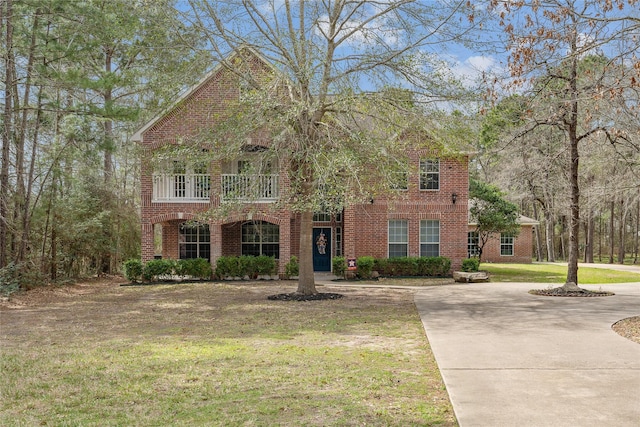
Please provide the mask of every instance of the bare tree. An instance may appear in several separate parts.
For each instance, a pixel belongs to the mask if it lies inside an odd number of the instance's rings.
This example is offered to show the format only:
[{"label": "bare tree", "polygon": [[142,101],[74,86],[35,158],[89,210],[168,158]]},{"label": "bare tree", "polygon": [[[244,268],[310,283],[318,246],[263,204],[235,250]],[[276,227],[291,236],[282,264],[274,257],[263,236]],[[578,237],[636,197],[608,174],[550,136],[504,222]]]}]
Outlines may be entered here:
[{"label": "bare tree", "polygon": [[[570,185],[570,209],[568,269],[566,289],[576,289],[578,281],[578,262],[580,215],[580,144],[605,140],[614,145],[632,141],[629,129],[621,126],[615,116],[603,117],[593,100],[635,108],[637,103],[624,101],[627,90],[637,89],[639,68],[634,53],[637,49],[638,19],[637,7],[625,7],[625,1],[603,1],[547,0],[514,2],[493,1],[494,6],[509,37],[511,75],[530,93],[529,99],[532,106],[524,134],[540,128],[551,127],[562,134],[566,145],[567,159],[566,169]],[[612,7],[616,2],[623,10]],[[611,113],[621,109],[610,108]]]},{"label": "bare tree", "polygon": [[[316,2],[300,1],[223,1],[189,0],[191,11],[188,18],[208,36],[209,44],[220,62],[250,86],[254,92],[251,111],[245,110],[242,123],[236,128],[233,139],[240,144],[247,140],[241,137],[259,129],[269,129],[272,138],[271,151],[286,166],[293,191],[286,198],[287,205],[301,218],[298,294],[316,294],[312,261],[312,219],[314,211],[324,208],[336,211],[347,204],[370,199],[386,183],[389,189],[392,174],[405,159],[406,150],[399,136],[411,129],[419,134],[424,123],[424,107],[419,105],[453,99],[457,86],[443,84],[434,53],[442,51],[447,42],[460,41],[476,24],[474,13],[464,1],[441,3],[399,0],[391,1],[361,1],[345,0]],[[229,51],[250,47],[264,57],[283,76],[288,90],[282,102],[238,65],[227,60]],[[253,129],[246,129],[246,123],[257,124]]]}]

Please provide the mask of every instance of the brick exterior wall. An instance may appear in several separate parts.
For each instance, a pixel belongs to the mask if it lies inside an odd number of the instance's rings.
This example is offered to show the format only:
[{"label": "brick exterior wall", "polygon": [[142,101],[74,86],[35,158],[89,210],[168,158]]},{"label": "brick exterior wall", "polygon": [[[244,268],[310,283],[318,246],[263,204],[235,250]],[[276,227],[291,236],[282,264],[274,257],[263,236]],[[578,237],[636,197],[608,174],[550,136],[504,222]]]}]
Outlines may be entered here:
[{"label": "brick exterior wall", "polygon": [[[417,257],[420,252],[419,232],[421,219],[432,219],[440,221],[440,255],[451,258],[453,269],[458,269],[467,255],[468,203],[468,156],[440,159],[440,190],[420,190],[417,170],[420,159],[435,158],[428,152],[423,150],[409,153],[414,166],[407,190],[398,190],[397,197],[377,198],[372,203],[348,207],[344,210],[342,223],[317,223],[316,226],[330,226],[335,237],[335,227],[342,227],[343,255],[347,257],[372,256],[385,258],[388,254],[388,220],[401,219],[408,221],[409,237],[408,255]],[[225,104],[238,98],[239,90],[236,79],[222,69],[218,69],[167,113],[142,131],[141,142],[147,153],[166,144],[179,144],[225,117]],[[197,218],[210,208],[219,206],[221,164],[212,163],[211,196],[209,203],[152,203],[153,182],[151,166],[143,160],[141,181],[142,257],[145,262],[154,257],[154,224],[162,224],[163,258],[178,258],[178,231],[180,223]],[[262,203],[248,206],[224,219],[207,220],[210,226],[212,261],[223,255],[240,255],[241,222],[252,220],[261,220],[280,225],[280,274],[291,255],[299,254],[300,223],[298,217],[285,208],[275,208],[274,204]],[[280,171],[281,194],[288,189],[288,179],[286,171]],[[256,73],[268,66],[257,59],[250,64]],[[457,198],[454,203],[452,196],[455,192]]]}]

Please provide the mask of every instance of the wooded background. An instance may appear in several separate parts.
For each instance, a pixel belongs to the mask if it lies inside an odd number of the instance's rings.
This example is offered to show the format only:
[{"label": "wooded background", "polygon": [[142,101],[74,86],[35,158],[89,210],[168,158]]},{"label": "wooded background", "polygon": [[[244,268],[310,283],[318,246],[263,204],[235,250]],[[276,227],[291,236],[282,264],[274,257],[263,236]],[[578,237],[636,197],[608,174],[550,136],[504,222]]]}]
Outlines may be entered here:
[{"label": "wooded background", "polygon": [[[133,132],[212,68],[219,53],[210,51],[212,33],[205,34],[184,15],[189,3],[170,0],[139,1],[121,0],[1,0],[2,46],[2,161],[0,167],[0,267],[6,276],[19,274],[21,282],[35,284],[119,271],[123,260],[140,257],[139,183],[140,149],[128,140]],[[466,18],[482,25],[465,26],[469,49],[498,52],[508,50],[508,77],[486,76],[477,85],[460,92],[460,108],[425,109],[425,114],[437,115],[440,122],[456,124],[433,132],[442,143],[460,138],[476,153],[471,169],[473,177],[498,186],[521,208],[521,213],[538,220],[533,259],[554,261],[568,259],[572,218],[577,219],[577,256],[587,262],[638,262],[640,230],[640,181],[638,175],[640,144],[638,43],[640,35],[640,22],[636,1],[555,1],[510,6],[509,2],[489,1]],[[445,25],[460,28],[460,21],[450,20]],[[191,7],[190,16],[203,8]]]}]

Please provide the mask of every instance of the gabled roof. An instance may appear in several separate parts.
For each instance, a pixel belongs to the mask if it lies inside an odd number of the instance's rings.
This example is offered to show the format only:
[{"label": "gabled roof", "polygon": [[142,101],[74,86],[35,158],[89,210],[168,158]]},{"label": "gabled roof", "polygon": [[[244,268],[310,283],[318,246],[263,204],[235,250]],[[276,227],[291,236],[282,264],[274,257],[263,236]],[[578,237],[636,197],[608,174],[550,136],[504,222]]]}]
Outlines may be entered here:
[{"label": "gabled roof", "polygon": [[260,54],[252,48],[248,46],[244,46],[234,51],[223,61],[221,61],[201,79],[196,84],[192,86],[166,107],[157,115],[141,127],[132,135],[131,140],[135,142],[141,142],[143,133],[153,126],[175,108],[183,101],[188,98],[210,79],[225,67],[223,62],[227,62],[240,55],[241,52],[248,51],[270,68],[275,69],[273,65]]}]

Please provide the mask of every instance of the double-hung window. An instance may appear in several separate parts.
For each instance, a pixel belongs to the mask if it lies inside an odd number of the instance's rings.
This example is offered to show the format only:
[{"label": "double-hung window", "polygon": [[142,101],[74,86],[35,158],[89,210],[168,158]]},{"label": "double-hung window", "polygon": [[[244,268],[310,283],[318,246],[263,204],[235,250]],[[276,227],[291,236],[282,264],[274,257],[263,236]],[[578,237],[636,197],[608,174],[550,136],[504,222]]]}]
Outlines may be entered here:
[{"label": "double-hung window", "polygon": [[440,163],[438,159],[426,159],[420,161],[420,166],[419,170],[420,176],[420,190],[439,190],[440,186]]},{"label": "double-hung window", "polygon": [[500,235],[500,256],[514,256],[514,235],[509,233],[505,233]]},{"label": "double-hung window", "polygon": [[440,255],[440,222],[437,220],[422,220],[420,223],[420,256],[425,257],[436,257]]},{"label": "double-hung window", "polygon": [[408,254],[408,220],[390,220],[388,224],[388,246],[389,258],[398,257],[406,257]]}]

